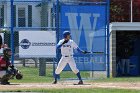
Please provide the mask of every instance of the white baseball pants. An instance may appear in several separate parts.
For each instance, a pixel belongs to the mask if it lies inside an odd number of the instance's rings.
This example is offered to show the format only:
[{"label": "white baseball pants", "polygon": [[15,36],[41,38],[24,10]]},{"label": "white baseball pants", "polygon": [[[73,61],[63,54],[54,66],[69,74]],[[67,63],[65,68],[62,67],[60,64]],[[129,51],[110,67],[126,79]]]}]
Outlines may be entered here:
[{"label": "white baseball pants", "polygon": [[79,71],[76,66],[75,60],[74,60],[73,56],[69,56],[69,57],[62,56],[60,60],[56,69],[55,74],[60,74],[67,64],[69,64],[70,67],[72,71],[73,71],[76,75]]}]

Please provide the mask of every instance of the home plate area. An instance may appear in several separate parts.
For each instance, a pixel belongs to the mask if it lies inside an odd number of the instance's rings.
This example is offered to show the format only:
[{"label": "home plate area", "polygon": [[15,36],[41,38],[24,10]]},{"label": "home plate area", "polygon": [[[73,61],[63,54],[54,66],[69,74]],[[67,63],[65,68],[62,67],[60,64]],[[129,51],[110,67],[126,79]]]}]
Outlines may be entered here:
[{"label": "home plate area", "polygon": [[140,83],[134,83],[128,82],[130,83],[126,82],[116,82],[118,83],[114,82],[108,82],[96,83],[84,82],[84,85],[77,85],[75,81],[60,81],[59,83],[54,85],[55,84],[47,83],[21,83],[17,84],[5,85],[0,85],[0,90],[13,90],[28,89],[57,89],[66,88],[64,89],[71,88],[107,88],[122,89],[133,89],[140,90]]}]

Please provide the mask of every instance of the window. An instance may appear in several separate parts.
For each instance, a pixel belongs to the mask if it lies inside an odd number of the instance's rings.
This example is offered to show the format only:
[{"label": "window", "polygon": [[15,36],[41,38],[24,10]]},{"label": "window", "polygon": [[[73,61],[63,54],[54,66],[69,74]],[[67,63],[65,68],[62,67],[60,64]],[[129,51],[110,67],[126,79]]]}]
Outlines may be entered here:
[{"label": "window", "polygon": [[28,5],[28,27],[32,27],[32,5]]},{"label": "window", "polygon": [[17,27],[32,27],[32,5],[27,5],[29,6],[24,5],[20,6],[18,5],[14,5],[14,12],[15,10],[14,15],[14,26]]},{"label": "window", "polygon": [[55,27],[55,19],[56,13],[53,11],[55,11],[54,8],[51,8],[51,27]]},{"label": "window", "polygon": [[26,12],[24,7],[22,8],[19,7],[18,10],[18,27],[25,27],[26,25]]},{"label": "window", "polygon": [[14,5],[14,27],[16,27],[16,19],[17,21],[16,17],[17,19],[16,15],[17,11],[16,13],[16,5]]},{"label": "window", "polygon": [[3,5],[1,6],[0,7],[0,26],[4,27],[4,5]]}]

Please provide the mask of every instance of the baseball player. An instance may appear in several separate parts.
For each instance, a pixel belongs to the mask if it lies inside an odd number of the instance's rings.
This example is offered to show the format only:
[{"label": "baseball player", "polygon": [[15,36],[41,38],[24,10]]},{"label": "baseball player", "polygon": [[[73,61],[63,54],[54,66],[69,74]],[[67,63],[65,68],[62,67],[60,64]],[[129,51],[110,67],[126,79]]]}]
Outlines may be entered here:
[{"label": "baseball player", "polygon": [[82,77],[81,79],[80,71],[77,69],[75,61],[73,55],[74,54],[73,50],[75,49],[79,50],[77,51],[84,54],[88,53],[86,52],[88,51],[84,51],[80,49],[74,41],[70,39],[71,36],[69,31],[64,31],[63,34],[64,39],[60,40],[58,44],[57,45],[57,49],[61,49],[61,52],[62,56],[59,62],[55,72],[55,77],[54,77],[55,79],[53,83],[53,84],[57,84],[57,79],[59,75],[68,63],[69,65],[72,70],[77,76],[79,80],[78,84],[83,84]]},{"label": "baseball player", "polygon": [[1,58],[0,56],[0,81],[2,85],[9,85],[10,83],[11,82],[7,82],[13,77],[16,76],[16,79],[21,79],[22,78],[22,74],[20,74],[20,72],[15,68],[14,67],[10,62],[10,58],[12,54],[11,51],[11,49],[9,48],[4,48],[3,53],[4,54]]}]

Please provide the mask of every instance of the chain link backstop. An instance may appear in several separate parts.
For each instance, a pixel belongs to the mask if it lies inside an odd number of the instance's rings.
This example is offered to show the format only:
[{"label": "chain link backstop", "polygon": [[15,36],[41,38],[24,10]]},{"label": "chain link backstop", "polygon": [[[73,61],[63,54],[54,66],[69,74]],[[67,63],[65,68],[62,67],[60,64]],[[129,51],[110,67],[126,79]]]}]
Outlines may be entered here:
[{"label": "chain link backstop", "polygon": [[[19,50],[20,45],[19,36],[20,31],[24,32],[33,31],[31,32],[44,31],[42,32],[51,31],[56,31],[56,40],[58,43],[58,40],[62,39],[62,34],[64,30],[70,30],[72,34],[72,39],[74,39],[82,49],[89,51],[96,52],[105,52],[102,54],[96,54],[86,55],[86,58],[82,58],[83,55],[77,54],[77,56],[75,56],[76,60],[76,61],[81,60],[83,60],[76,64],[80,67],[79,68],[83,70],[82,74],[84,78],[88,78],[92,76],[106,77],[107,73],[107,68],[109,73],[108,55],[109,57],[108,50],[108,35],[109,27],[108,29],[109,22],[108,15],[109,15],[108,0],[1,0],[0,3],[0,28],[1,36],[3,32],[3,40],[5,44],[9,44],[7,45],[12,48],[13,52],[13,56],[11,62],[21,69],[30,67],[31,68],[37,68],[36,71],[39,72],[39,75],[42,76],[46,75],[46,69],[48,74],[52,73],[51,78],[53,77],[53,71],[60,57],[61,56],[59,52],[57,52],[56,58],[48,57],[20,57],[19,54]],[[64,78],[74,78],[73,74],[70,72],[68,67],[64,70],[68,70],[68,72],[64,72],[61,77]],[[87,62],[93,61],[93,63],[89,63],[86,65],[82,65],[87,63],[84,61],[89,61]],[[89,69],[91,64],[96,69]],[[40,34],[36,37],[36,39],[41,38]],[[100,62],[98,64],[94,64],[95,60],[96,61]],[[97,58],[95,57],[91,61],[92,56],[97,56]],[[92,38],[94,34],[95,35],[94,40],[93,42]],[[51,50],[49,51],[44,51],[47,52],[51,52]],[[76,13],[73,16],[72,13]],[[27,43],[26,40],[24,43],[28,44]],[[86,67],[81,67],[83,66],[88,66]],[[91,37],[91,42],[90,39],[90,35]],[[69,76],[66,74],[70,74]],[[83,23],[79,23],[82,22],[83,20]],[[32,37],[32,33],[31,36],[29,37]],[[98,57],[100,56],[101,58]],[[102,63],[103,60],[103,65]]]}]

